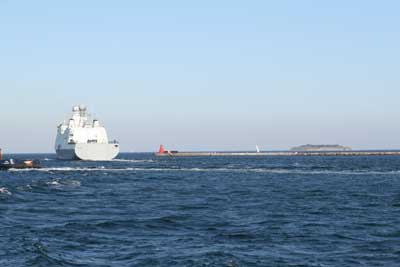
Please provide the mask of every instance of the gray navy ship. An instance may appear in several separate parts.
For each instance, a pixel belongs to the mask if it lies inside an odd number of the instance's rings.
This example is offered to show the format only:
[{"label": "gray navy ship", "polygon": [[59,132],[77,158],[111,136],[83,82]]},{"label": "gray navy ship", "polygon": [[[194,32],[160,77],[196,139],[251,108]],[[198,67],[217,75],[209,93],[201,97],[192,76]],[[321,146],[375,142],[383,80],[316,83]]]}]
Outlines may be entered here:
[{"label": "gray navy ship", "polygon": [[117,141],[109,141],[108,138],[106,129],[100,125],[99,121],[95,119],[93,121],[84,105],[77,106],[74,106],[72,110],[72,115],[67,122],[66,120],[58,126],[55,147],[58,159],[69,160],[79,160],[106,161],[111,160],[119,154],[119,145]]}]

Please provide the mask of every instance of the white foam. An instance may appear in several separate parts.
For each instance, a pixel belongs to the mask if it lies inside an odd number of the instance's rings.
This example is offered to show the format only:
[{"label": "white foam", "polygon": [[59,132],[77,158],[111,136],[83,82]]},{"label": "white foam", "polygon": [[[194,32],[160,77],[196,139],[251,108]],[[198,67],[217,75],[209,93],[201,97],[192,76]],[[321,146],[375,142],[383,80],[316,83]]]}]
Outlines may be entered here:
[{"label": "white foam", "polygon": [[19,172],[29,171],[46,172],[118,172],[127,172],[131,171],[148,172],[228,172],[247,173],[251,172],[262,173],[291,174],[299,174],[312,175],[321,174],[330,175],[328,174],[337,175],[399,175],[400,171],[376,171],[354,170],[333,171],[331,170],[307,170],[276,168],[135,168],[131,167],[125,168],[107,168],[103,166],[93,168],[71,167],[55,167],[51,168],[29,169],[11,169],[8,171]]},{"label": "white foam", "polygon": [[46,183],[46,184],[56,186],[60,185],[59,180],[60,179],[55,179],[55,180],[47,182]]},{"label": "white foam", "polygon": [[5,187],[1,187],[0,190],[0,194],[12,195],[12,193]]},{"label": "white foam", "polygon": [[77,180],[73,180],[56,178],[52,180],[45,183],[51,188],[55,189],[72,188],[79,187],[81,186],[81,182]]},{"label": "white foam", "polygon": [[69,183],[70,185],[78,187],[81,186],[81,182],[77,180],[70,180]]}]

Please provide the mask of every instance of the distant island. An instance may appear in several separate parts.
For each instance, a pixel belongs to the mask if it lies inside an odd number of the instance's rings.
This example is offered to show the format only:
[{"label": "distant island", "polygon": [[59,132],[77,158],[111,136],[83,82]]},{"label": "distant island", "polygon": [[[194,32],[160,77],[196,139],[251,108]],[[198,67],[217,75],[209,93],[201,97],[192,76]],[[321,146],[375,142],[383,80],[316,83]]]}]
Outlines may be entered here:
[{"label": "distant island", "polygon": [[350,151],[353,150],[349,147],[338,145],[316,145],[306,144],[308,145],[304,145],[291,148],[291,151]]}]

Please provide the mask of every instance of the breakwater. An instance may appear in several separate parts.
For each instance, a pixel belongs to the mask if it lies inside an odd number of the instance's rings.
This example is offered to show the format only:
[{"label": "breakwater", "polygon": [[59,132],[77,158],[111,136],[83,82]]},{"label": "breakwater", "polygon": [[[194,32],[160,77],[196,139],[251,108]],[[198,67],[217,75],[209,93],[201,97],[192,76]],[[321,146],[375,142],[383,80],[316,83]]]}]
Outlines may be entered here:
[{"label": "breakwater", "polygon": [[316,152],[308,151],[301,152],[289,151],[283,151],[279,152],[173,152],[155,153],[156,156],[165,157],[181,157],[204,156],[400,156],[400,151],[320,151]]}]

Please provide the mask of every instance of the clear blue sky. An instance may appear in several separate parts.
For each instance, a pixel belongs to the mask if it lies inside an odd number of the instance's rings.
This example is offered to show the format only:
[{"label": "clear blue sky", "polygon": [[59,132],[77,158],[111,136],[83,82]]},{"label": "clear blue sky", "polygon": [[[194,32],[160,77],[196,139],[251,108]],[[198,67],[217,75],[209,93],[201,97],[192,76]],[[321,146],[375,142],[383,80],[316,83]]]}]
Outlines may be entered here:
[{"label": "clear blue sky", "polygon": [[190,150],[240,150],[253,149],[256,143],[264,150],[283,149],[306,143],[338,143],[356,148],[400,148],[400,29],[400,1],[296,1],[237,1],[231,0],[173,1],[49,1],[14,1],[0,0],[0,147],[9,152],[52,152],[56,126],[77,102],[86,104],[108,128],[110,136],[119,140],[123,151],[154,151],[161,142],[171,149]]}]

